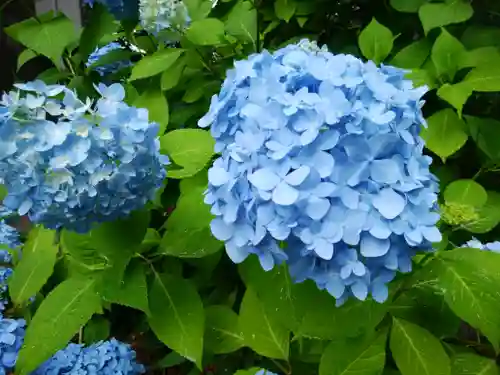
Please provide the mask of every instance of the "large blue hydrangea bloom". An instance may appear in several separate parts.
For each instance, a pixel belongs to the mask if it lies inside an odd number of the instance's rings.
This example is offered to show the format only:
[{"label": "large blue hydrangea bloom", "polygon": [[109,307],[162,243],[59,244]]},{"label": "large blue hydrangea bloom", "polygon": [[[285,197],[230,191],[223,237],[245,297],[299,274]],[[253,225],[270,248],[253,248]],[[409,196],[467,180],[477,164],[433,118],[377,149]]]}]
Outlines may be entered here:
[{"label": "large blue hydrangea bloom", "polygon": [[8,319],[0,315],[0,375],[5,375],[11,372],[15,365],[18,353],[23,343],[26,323],[24,319]]},{"label": "large blue hydrangea bloom", "polygon": [[495,252],[500,253],[500,241],[496,241],[484,244],[475,238],[473,238],[473,239],[464,244],[462,247],[475,248],[482,250],[491,251]]},{"label": "large blue hydrangea bloom", "polygon": [[228,255],[237,264],[252,254],[257,255],[263,268],[270,271],[276,263],[287,262],[296,281],[311,279],[342,303],[351,295],[363,301],[370,293],[379,303],[387,299],[387,284],[395,277],[396,271],[408,272],[411,268],[411,259],[417,249],[431,250],[431,242],[440,241],[441,235],[436,226],[440,214],[435,212],[438,188],[437,179],[429,171],[431,158],[423,155],[423,140],[419,137],[420,125],[425,123],[421,113],[422,97],[427,88],[413,88],[411,81],[404,79],[405,71],[389,66],[378,67],[372,62],[365,63],[350,55],[335,55],[306,40],[271,53],[265,51],[235,63],[235,68],[229,71],[219,94],[213,97],[209,111],[199,122],[200,127],[210,127],[220,156],[209,170],[209,185],[205,199],[215,217],[211,224],[213,236],[225,242]]},{"label": "large blue hydrangea bloom", "polygon": [[101,96],[95,103],[89,99],[85,102],[80,101],[74,92],[62,86],[54,85],[48,86],[39,80],[26,84],[15,85],[19,90],[4,95],[0,103],[0,183],[5,183],[8,193],[3,202],[6,207],[22,216],[27,215],[33,223],[41,223],[52,229],[63,227],[80,232],[87,232],[93,223],[114,220],[144,206],[147,201],[154,198],[156,190],[161,187],[166,174],[165,167],[169,159],[159,154],[158,124],[148,122],[148,110],[131,107],[124,103],[125,89],[117,83],[110,86],[100,85],[97,89]]},{"label": "large blue hydrangea bloom", "polygon": [[115,18],[119,20],[130,19],[136,19],[138,12],[138,0],[84,0],[85,4],[91,7],[96,3],[99,3],[105,6],[108,10]]},{"label": "large blue hydrangea bloom", "polygon": [[91,67],[95,71],[102,77],[115,73],[123,69],[131,66],[132,62],[129,60],[119,60],[108,64],[92,67],[92,65],[96,63],[104,56],[108,54],[113,51],[120,50],[125,50],[125,48],[120,44],[116,42],[112,42],[104,46],[96,48],[90,55],[86,64],[87,67]]},{"label": "large blue hydrangea bloom", "polygon": [[135,351],[131,349],[130,345],[112,339],[108,341],[101,341],[90,346],[86,347],[82,345],[71,343],[64,349],[59,351],[50,359],[40,366],[32,375],[51,375],[58,374],[79,375],[84,374],[107,375],[112,375],[116,374],[127,375],[141,374],[145,372],[144,366],[136,362],[136,355]]},{"label": "large blue hydrangea bloom", "polygon": [[139,18],[144,29],[153,34],[156,34],[165,29],[170,29],[181,30],[187,27],[190,22],[190,18],[188,14],[187,8],[182,0],[139,0]]},{"label": "large blue hydrangea bloom", "polygon": [[19,234],[16,229],[7,224],[4,219],[0,219],[0,261],[3,265],[0,266],[0,311],[3,311],[8,302],[7,289],[8,291],[7,281],[13,271],[10,267],[5,266],[5,264],[9,264],[12,260],[10,251],[14,250],[20,246]]}]

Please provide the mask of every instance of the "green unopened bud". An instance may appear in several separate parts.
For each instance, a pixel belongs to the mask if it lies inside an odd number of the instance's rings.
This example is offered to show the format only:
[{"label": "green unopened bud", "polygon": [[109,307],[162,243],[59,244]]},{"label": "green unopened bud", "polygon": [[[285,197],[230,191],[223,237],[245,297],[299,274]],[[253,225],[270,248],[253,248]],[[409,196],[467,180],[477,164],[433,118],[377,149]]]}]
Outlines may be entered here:
[{"label": "green unopened bud", "polygon": [[468,224],[477,221],[479,217],[475,207],[469,205],[458,203],[448,202],[441,206],[441,211],[442,219],[447,223],[453,226],[458,226]]}]

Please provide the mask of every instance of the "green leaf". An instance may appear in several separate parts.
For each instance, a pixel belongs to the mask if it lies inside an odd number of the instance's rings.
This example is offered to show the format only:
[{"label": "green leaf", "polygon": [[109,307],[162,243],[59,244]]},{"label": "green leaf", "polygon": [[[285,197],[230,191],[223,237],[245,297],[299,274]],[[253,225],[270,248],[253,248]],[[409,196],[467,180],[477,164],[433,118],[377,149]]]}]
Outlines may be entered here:
[{"label": "green leaf", "polygon": [[279,322],[273,320],[265,311],[255,292],[251,289],[247,288],[240,307],[239,324],[244,337],[245,344],[258,354],[266,357],[287,360],[289,352],[289,341],[290,331],[282,326]]},{"label": "green leaf", "polygon": [[476,67],[483,65],[491,65],[500,60],[500,50],[496,47],[490,46],[488,47],[483,47],[479,48],[469,51],[465,51],[459,61],[459,68]]},{"label": "green leaf", "polygon": [[17,70],[19,70],[24,64],[33,59],[37,57],[38,55],[30,49],[25,49],[19,54],[17,62]]},{"label": "green leaf", "polygon": [[162,73],[161,80],[161,89],[164,91],[169,90],[175,87],[179,82],[181,78],[184,71],[186,64],[183,58],[179,59],[171,66]]},{"label": "green leaf", "polygon": [[114,17],[109,13],[104,5],[97,3],[92,7],[92,9],[88,19],[89,21],[86,25],[80,37],[79,52],[83,60],[86,60],[87,58],[98,45],[100,41],[104,36],[114,34],[118,29],[118,25],[115,21]]},{"label": "green leaf", "polygon": [[382,372],[385,362],[385,349],[387,337],[387,331],[375,337],[348,340],[332,341],[325,350],[322,356],[319,369],[319,375],[378,375]]},{"label": "green leaf", "polygon": [[462,35],[461,40],[467,49],[471,49],[484,47],[495,46],[500,47],[500,28],[496,27],[480,25],[475,24],[468,27]]},{"label": "green leaf", "polygon": [[94,316],[86,325],[83,331],[83,340],[85,344],[89,345],[97,342],[103,340],[107,340],[110,335],[110,322],[105,318],[101,316]]},{"label": "green leaf", "polygon": [[[168,219],[166,226],[166,232],[163,237],[160,245],[160,249],[164,254],[184,258],[197,258],[216,253],[224,245],[212,236],[210,228],[210,223],[213,217],[210,211],[210,207],[203,202],[204,197],[203,194],[207,187],[206,182],[206,173],[202,172],[204,178],[200,180],[197,176],[181,181],[181,195],[174,211]],[[196,215],[192,214],[196,211]]]},{"label": "green leaf", "polygon": [[404,69],[416,69],[420,68],[428,57],[431,51],[431,44],[428,40],[424,38],[410,44],[405,47],[397,53],[391,61],[390,64]]},{"label": "green leaf", "polygon": [[134,54],[130,51],[122,49],[117,49],[109,52],[101,56],[98,60],[88,67],[87,66],[87,71],[93,70],[94,68],[110,64],[121,61],[126,61],[130,60],[133,55]]},{"label": "green leaf", "polygon": [[187,8],[189,16],[190,16],[191,20],[195,21],[203,19],[207,17],[210,13],[212,9],[212,4],[213,4],[212,0],[183,0]]},{"label": "green leaf", "polygon": [[423,4],[427,3],[428,0],[390,0],[390,3],[393,8],[399,12],[416,13]]},{"label": "green leaf", "polygon": [[485,205],[480,208],[476,211],[478,219],[472,222],[468,223],[463,226],[466,230],[472,233],[487,233],[495,227],[500,223],[500,193],[493,191],[487,191],[488,199]]},{"label": "green leaf", "polygon": [[134,102],[134,106],[148,109],[149,117],[149,121],[153,121],[158,123],[160,127],[158,134],[161,135],[165,132],[169,122],[169,108],[167,100],[165,96],[161,90],[155,89],[149,89],[141,94]]},{"label": "green leaf", "polygon": [[493,346],[498,350],[500,339],[500,316],[497,312],[500,308],[500,297],[498,293],[498,286],[500,282],[500,257],[497,253],[483,251],[478,249],[460,248],[452,251],[443,252],[429,267],[435,267],[438,283],[444,295],[445,300],[456,315],[473,327],[480,330],[490,341]]},{"label": "green leaf", "polygon": [[188,281],[182,278],[166,274],[161,275],[155,274],[155,278],[149,292],[149,301],[151,314],[148,319],[151,327],[156,336],[165,344],[189,360],[193,362],[201,369],[203,348],[204,322],[204,312],[202,302],[198,293],[192,284]]},{"label": "green leaf", "polygon": [[244,346],[243,335],[239,327],[238,315],[233,310],[226,306],[220,305],[222,306],[210,306],[205,309],[205,346],[211,353],[220,354],[231,353]]},{"label": "green leaf", "polygon": [[149,315],[148,296],[148,291],[146,279],[145,266],[138,261],[132,261],[127,267],[124,274],[123,279],[119,284],[106,285],[102,293],[104,299],[110,302],[126,306],[140,310]]},{"label": "green leaf", "polygon": [[499,375],[499,370],[497,365],[494,360],[471,353],[463,353],[455,355],[452,359],[452,375]]},{"label": "green leaf", "polygon": [[288,23],[289,21],[295,13],[297,5],[296,5],[295,1],[291,0],[275,0],[274,5],[274,10],[276,15],[279,19],[284,20]]},{"label": "green leaf", "polygon": [[457,111],[459,116],[461,117],[463,108],[469,97],[472,95],[473,91],[467,83],[461,82],[460,83],[451,85],[446,83],[439,88],[437,92],[438,96],[453,106]]},{"label": "green leaf", "polygon": [[205,18],[205,19],[194,21],[189,28],[186,33],[187,39],[196,45],[218,45],[223,43],[224,39],[224,24],[219,20],[215,18]]},{"label": "green leaf", "polygon": [[73,267],[77,267],[79,273],[85,273],[104,269],[108,267],[110,262],[105,254],[101,254],[92,244],[90,235],[86,234],[80,234],[63,229],[61,233],[61,244],[66,256]]},{"label": "green leaf", "polygon": [[454,337],[458,331],[461,321],[451,310],[446,303],[441,293],[431,286],[420,286],[410,289],[404,293],[392,303],[390,311],[394,316],[414,323],[428,330],[438,337]]},{"label": "green leaf", "polygon": [[472,70],[465,78],[463,82],[467,84],[472,90],[482,92],[491,92],[500,91],[500,66],[497,64],[488,65],[480,66]]},{"label": "green leaf", "polygon": [[461,42],[445,30],[447,29],[442,28],[441,33],[436,40],[432,48],[431,57],[437,72],[439,76],[446,77],[449,81],[453,81],[455,74],[458,70],[459,66],[459,62],[466,51],[464,46],[460,43]]},{"label": "green leaf", "polygon": [[425,69],[425,63],[423,69],[416,69],[406,74],[406,78],[411,79],[415,87],[426,86],[430,89],[434,89],[438,87],[437,77],[434,70],[430,71],[427,69]]},{"label": "green leaf", "polygon": [[462,0],[454,0],[452,1],[448,1],[444,3],[429,3],[422,5],[419,9],[419,16],[425,33],[427,33],[434,28],[467,21],[473,14],[473,9],[469,2]]},{"label": "green leaf", "polygon": [[172,351],[172,352],[166,355],[166,356],[156,363],[154,367],[163,369],[164,368],[168,368],[176,366],[186,362],[186,359],[179,354],[174,351]]},{"label": "green leaf", "polygon": [[437,112],[427,119],[427,128],[422,128],[421,135],[425,142],[427,148],[439,156],[444,160],[448,157],[452,155],[463,147],[467,140],[468,136],[463,129],[465,128],[465,124],[452,109],[447,108]]},{"label": "green leaf", "polygon": [[66,47],[76,40],[78,36],[73,23],[69,18],[61,14],[47,13],[43,18],[41,23],[37,20],[33,18],[17,23],[6,28],[5,31],[8,35],[28,48],[39,54],[46,56],[52,60],[58,66],[60,66],[60,60]]},{"label": "green leaf", "polygon": [[69,341],[90,318],[95,313],[101,310],[100,299],[93,289],[97,280],[90,278],[71,278],[64,281],[48,294],[37,310],[26,331],[25,339],[16,364],[16,370],[22,375],[27,375],[37,368],[41,363],[48,359],[57,351],[65,347]]},{"label": "green leaf", "polygon": [[475,207],[482,207],[486,203],[487,199],[487,193],[485,189],[479,184],[473,180],[469,179],[460,179],[449,184],[446,188],[444,192],[444,198],[446,202],[450,202],[463,204]]},{"label": "green leaf", "polygon": [[474,140],[479,148],[491,159],[495,161],[500,159],[500,122],[491,118],[482,117],[464,116],[470,132],[471,136]]},{"label": "green leaf", "polygon": [[272,319],[290,330],[295,330],[298,328],[299,318],[295,309],[296,299],[295,293],[296,289],[286,266],[278,266],[269,271],[264,271],[260,265],[258,258],[253,256],[248,258],[239,267],[239,271],[247,287],[251,287],[260,300],[265,311]]},{"label": "green leaf", "polygon": [[232,35],[242,42],[256,44],[258,27],[257,29],[257,10],[255,9],[250,1],[239,1],[232,9],[228,15],[225,25],[225,29],[229,35]]},{"label": "green leaf", "polygon": [[160,138],[160,147],[161,151],[169,156],[174,162],[178,166],[182,167],[182,169],[169,169],[168,173],[168,177],[173,178],[182,178],[191,177],[202,170],[209,162],[214,154],[215,141],[207,130],[196,129],[180,129],[169,132]]},{"label": "green leaf", "polygon": [[184,50],[176,48],[166,48],[156,52],[152,55],[146,56],[136,63],[132,69],[132,73],[129,81],[151,77],[156,75],[164,71],[173,65],[182,54]]},{"label": "green leaf", "polygon": [[394,359],[399,369],[403,375],[450,375],[450,361],[439,340],[426,330],[419,326],[401,319],[394,318],[390,339],[390,348]]},{"label": "green leaf", "polygon": [[27,301],[40,291],[52,273],[55,265],[58,252],[58,247],[55,242],[55,231],[46,229],[42,227],[38,227],[30,231],[28,240],[23,248],[23,255],[20,261],[16,266],[13,274],[9,279],[8,283],[10,296],[15,304],[19,305]]},{"label": "green leaf", "polygon": [[364,57],[375,62],[377,64],[381,63],[390,53],[392,50],[394,37],[392,33],[388,28],[381,24],[380,25],[374,17],[369,25],[363,29],[359,36],[358,41],[359,46]]},{"label": "green leaf", "polygon": [[307,282],[296,284],[296,289],[294,293],[296,314],[300,319],[300,324],[294,336],[322,339],[338,340],[347,337],[355,337],[373,331],[378,324],[382,321],[388,309],[388,304],[381,304],[370,299],[365,301],[353,300],[348,301],[343,305],[339,307],[335,306],[335,301],[328,292],[319,290],[313,282]]}]

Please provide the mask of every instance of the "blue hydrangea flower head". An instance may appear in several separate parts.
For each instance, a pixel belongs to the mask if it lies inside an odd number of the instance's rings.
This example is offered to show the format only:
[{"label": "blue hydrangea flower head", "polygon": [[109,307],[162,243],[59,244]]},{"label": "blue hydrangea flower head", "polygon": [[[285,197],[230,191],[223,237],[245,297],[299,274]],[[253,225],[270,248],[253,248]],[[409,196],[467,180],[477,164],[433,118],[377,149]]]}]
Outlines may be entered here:
[{"label": "blue hydrangea flower head", "polygon": [[263,370],[259,370],[256,374],[257,375],[278,375],[267,370],[261,369]]},{"label": "blue hydrangea flower head", "polygon": [[148,122],[148,113],[146,109],[131,107],[123,102],[125,94],[124,88],[118,84],[108,86],[101,84],[97,89],[101,97],[95,102],[89,99],[84,102],[78,99],[75,93],[63,86],[47,85],[40,81],[16,85],[17,90],[4,95],[0,103],[0,182],[5,183],[8,193],[3,202],[6,207],[22,216],[26,214],[33,223],[41,223],[51,230],[62,227],[80,232],[87,232],[93,223],[115,220],[143,207],[148,200],[153,199],[165,178],[168,159],[159,153],[158,124]]},{"label": "blue hydrangea flower head", "polygon": [[96,3],[99,3],[105,6],[112,15],[118,20],[131,19],[136,19],[138,12],[138,4],[137,0],[84,0],[84,4],[85,4],[91,7]]},{"label": "blue hydrangea flower head", "polygon": [[500,253],[500,241],[496,241],[484,244],[475,238],[473,238],[473,239],[464,244],[462,247],[475,248],[482,250],[491,251],[495,252]]},{"label": "blue hydrangea flower head", "polygon": [[[96,48],[90,55],[87,62],[86,61],[86,66],[89,67],[96,63],[104,56],[109,54],[110,52],[120,50],[126,50],[120,43],[112,42],[104,46]],[[129,60],[119,60],[108,64],[92,67],[92,70],[96,71],[102,77],[115,73],[125,68],[132,66],[132,62]]]},{"label": "blue hydrangea flower head", "polygon": [[24,319],[13,319],[5,318],[0,315],[0,373],[2,372],[5,374],[10,372],[15,366],[18,354],[24,339],[26,323]]},{"label": "blue hydrangea flower head", "polygon": [[[4,219],[0,219],[0,263],[6,264],[12,262],[11,252],[20,246],[19,233],[12,227],[6,223]],[[0,268],[0,311],[4,310],[8,302],[7,288],[7,281],[13,271],[10,267],[2,265]]]},{"label": "blue hydrangea flower head", "polygon": [[190,24],[190,18],[188,14],[187,8],[182,0],[139,0],[139,18],[144,29],[153,34],[158,34],[161,30],[168,29],[183,30]]},{"label": "blue hydrangea flower head", "polygon": [[70,343],[66,348],[59,351],[50,359],[40,366],[32,375],[74,374],[85,374],[108,375],[117,374],[128,375],[143,374],[145,370],[144,366],[136,362],[136,352],[127,344],[120,342],[115,339],[107,341],[101,341],[86,347],[79,344]]},{"label": "blue hydrangea flower head", "polygon": [[364,62],[351,55],[335,55],[307,39],[271,53],[267,51],[249,56],[247,60],[235,62],[234,68],[228,72],[219,94],[213,97],[208,113],[198,121],[200,127],[209,127],[216,141],[215,150],[221,154],[209,171],[209,185],[205,199],[215,217],[210,226],[214,236],[224,242],[229,257],[238,264],[252,254],[257,255],[263,268],[268,271],[276,264],[286,261],[296,282],[312,279],[321,289],[325,289],[341,303],[351,296],[364,301],[369,294],[380,303],[388,297],[387,284],[400,272],[410,272],[413,256],[417,250],[431,250],[431,243],[440,241],[441,235],[436,225],[440,215],[436,212],[438,186],[436,177],[429,172],[430,157],[423,155],[424,143],[419,133],[424,121],[421,110],[425,88],[414,88],[411,81],[404,79],[405,71],[389,66],[377,66],[372,62]]}]

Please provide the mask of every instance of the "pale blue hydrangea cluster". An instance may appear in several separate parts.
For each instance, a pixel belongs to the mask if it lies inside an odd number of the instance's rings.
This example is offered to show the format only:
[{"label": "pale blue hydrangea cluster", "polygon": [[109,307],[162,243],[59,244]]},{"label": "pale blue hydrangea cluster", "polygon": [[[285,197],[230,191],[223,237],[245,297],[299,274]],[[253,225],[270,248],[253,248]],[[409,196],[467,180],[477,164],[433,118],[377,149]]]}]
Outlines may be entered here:
[{"label": "pale blue hydrangea cluster", "polygon": [[254,375],[278,375],[276,374],[264,369],[260,370]]},{"label": "pale blue hydrangea cluster", "polygon": [[84,0],[85,4],[91,7],[96,3],[99,3],[105,6],[108,10],[115,18],[119,20],[128,19],[132,19],[137,16],[137,12],[138,0]]},{"label": "pale blue hydrangea cluster", "polygon": [[6,223],[4,219],[0,219],[0,262],[3,265],[0,265],[0,311],[3,311],[8,302],[7,288],[7,280],[12,273],[12,269],[5,264],[11,264],[12,257],[10,252],[20,246],[19,233],[12,227]]},{"label": "pale blue hydrangea cluster", "polygon": [[102,78],[110,74],[113,74],[125,68],[132,66],[132,62],[129,60],[122,60],[114,61],[108,64],[95,66],[93,67],[92,65],[96,64],[101,58],[113,51],[120,50],[126,50],[124,46],[116,42],[112,42],[104,46],[96,48],[89,56],[86,66],[97,72]]},{"label": "pale blue hydrangea cluster", "polygon": [[144,29],[155,35],[161,31],[166,29],[183,30],[190,24],[190,18],[188,14],[187,8],[182,0],[139,0],[139,18]]},{"label": "pale blue hydrangea cluster", "polygon": [[4,375],[9,374],[14,367],[16,362],[18,353],[23,343],[26,323],[24,319],[13,319],[5,318],[0,314],[0,375]]},{"label": "pale blue hydrangea cluster", "polygon": [[440,215],[435,211],[438,187],[437,180],[429,171],[431,158],[423,155],[424,141],[419,137],[420,127],[424,122],[421,109],[426,88],[413,88],[411,81],[404,80],[405,71],[389,66],[378,67],[372,62],[365,63],[350,55],[335,55],[306,40],[271,53],[264,51],[236,64],[229,72],[219,94],[213,97],[209,111],[199,122],[200,127],[209,127],[216,142],[215,151],[222,154],[209,170],[209,185],[205,199],[215,217],[210,226],[214,236],[225,243],[227,253],[234,262],[239,263],[256,253],[264,270],[271,270],[276,263],[287,262],[296,282],[311,279],[342,303],[350,296],[363,300],[369,295],[379,302],[387,300],[387,285],[399,271],[409,273],[416,250],[430,250],[432,242],[439,242],[442,236],[436,226]]},{"label": "pale blue hydrangea cluster", "polygon": [[496,241],[484,244],[475,238],[473,238],[473,239],[469,241],[461,247],[476,248],[482,250],[491,251],[495,252],[500,253],[500,241]]},{"label": "pale blue hydrangea cluster", "polygon": [[143,207],[146,202],[154,197],[157,189],[161,187],[166,174],[165,167],[169,160],[159,153],[158,124],[148,122],[148,110],[131,107],[123,102],[125,94],[124,88],[119,84],[96,87],[101,97],[95,102],[89,99],[85,102],[78,99],[74,92],[60,85],[45,85],[41,80],[16,86],[18,90],[3,95],[0,105],[0,183],[5,183],[8,193],[3,202],[6,207],[22,216],[26,214],[33,223],[41,223],[51,230],[62,227],[80,232],[87,232],[93,223],[111,221],[127,215],[132,211]]},{"label": "pale blue hydrangea cluster", "polygon": [[141,374],[145,372],[144,366],[136,362],[136,352],[127,344],[120,342],[115,339],[107,341],[101,341],[86,347],[82,345],[71,343],[64,349],[57,352],[54,356],[39,367],[32,375],[57,375],[61,374],[76,375],[88,374],[103,375],[115,375],[113,374],[128,375]]}]

